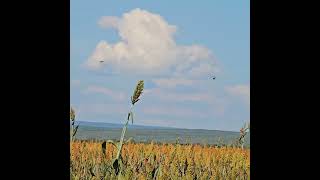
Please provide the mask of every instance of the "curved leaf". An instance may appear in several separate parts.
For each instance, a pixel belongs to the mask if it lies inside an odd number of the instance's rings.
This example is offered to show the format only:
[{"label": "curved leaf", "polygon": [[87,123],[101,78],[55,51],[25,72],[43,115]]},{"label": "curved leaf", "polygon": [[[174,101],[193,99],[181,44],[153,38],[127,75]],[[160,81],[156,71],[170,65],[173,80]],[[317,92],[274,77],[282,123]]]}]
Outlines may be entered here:
[{"label": "curved leaf", "polygon": [[112,140],[107,140],[106,143],[109,143],[116,147],[117,151],[119,149],[117,144],[119,143],[116,143]]},{"label": "curved leaf", "polygon": [[131,115],[129,111],[127,118],[128,121],[130,116]]},{"label": "curved leaf", "polygon": [[105,140],[102,144],[102,151],[104,155],[106,151],[106,142]]},{"label": "curved leaf", "polygon": [[133,139],[131,136],[126,142],[127,143],[131,142]]},{"label": "curved leaf", "polygon": [[153,180],[156,180],[158,176],[162,176],[161,164],[155,169],[154,170],[156,171],[152,171],[155,173],[152,174]]},{"label": "curved leaf", "polygon": [[115,174],[118,175],[119,171],[119,160],[117,159],[116,158],[113,162],[112,166],[115,171]]},{"label": "curved leaf", "polygon": [[133,112],[130,112],[132,124],[133,124]]},{"label": "curved leaf", "polygon": [[79,127],[79,126],[78,124],[74,130],[73,128],[73,132],[72,136],[74,137],[76,134]]}]

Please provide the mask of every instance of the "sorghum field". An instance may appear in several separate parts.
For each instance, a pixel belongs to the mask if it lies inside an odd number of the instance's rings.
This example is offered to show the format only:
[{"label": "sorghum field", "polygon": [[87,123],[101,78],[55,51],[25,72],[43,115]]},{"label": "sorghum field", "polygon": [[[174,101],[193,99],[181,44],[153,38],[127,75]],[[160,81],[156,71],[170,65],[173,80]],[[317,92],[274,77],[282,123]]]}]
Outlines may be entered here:
[{"label": "sorghum field", "polygon": [[205,146],[197,145],[163,144],[159,144],[151,143],[147,144],[139,143],[127,143],[123,145],[121,153],[122,164],[113,161],[117,153],[117,147],[108,142],[104,149],[101,142],[89,141],[75,141],[71,143],[71,161],[70,165],[71,179],[104,179],[108,180],[117,179],[137,179],[142,180],[146,179],[169,180],[188,180],[199,179],[204,180],[208,179],[235,180],[250,179],[250,150],[241,148]]}]

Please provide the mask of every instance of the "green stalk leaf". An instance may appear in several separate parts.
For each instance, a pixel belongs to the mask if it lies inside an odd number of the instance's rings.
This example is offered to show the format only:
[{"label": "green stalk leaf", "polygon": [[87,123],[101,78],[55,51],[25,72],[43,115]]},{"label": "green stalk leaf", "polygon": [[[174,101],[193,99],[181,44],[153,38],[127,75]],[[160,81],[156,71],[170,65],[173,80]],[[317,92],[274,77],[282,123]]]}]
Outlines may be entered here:
[{"label": "green stalk leaf", "polygon": [[131,116],[131,119],[133,125],[133,112],[130,112]]},{"label": "green stalk leaf", "polygon": [[79,125],[77,125],[76,128],[75,128],[72,136],[75,136],[77,132]]},{"label": "green stalk leaf", "polygon": [[125,142],[127,143],[131,142],[133,138],[131,137]]},{"label": "green stalk leaf", "polygon": [[129,120],[131,113],[129,111],[127,118],[127,120]]},{"label": "green stalk leaf", "polygon": [[104,155],[106,152],[106,142],[105,140],[102,144],[102,151]]}]

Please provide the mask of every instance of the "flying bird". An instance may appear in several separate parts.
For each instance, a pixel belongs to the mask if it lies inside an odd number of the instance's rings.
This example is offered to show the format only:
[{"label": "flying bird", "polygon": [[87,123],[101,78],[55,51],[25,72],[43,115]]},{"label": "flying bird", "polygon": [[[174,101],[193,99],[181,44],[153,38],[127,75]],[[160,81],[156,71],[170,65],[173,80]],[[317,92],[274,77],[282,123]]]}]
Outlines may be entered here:
[{"label": "flying bird", "polygon": [[217,77],[213,76],[212,79],[215,80],[216,78]]},{"label": "flying bird", "polygon": [[99,62],[101,63],[105,61],[101,60]]}]

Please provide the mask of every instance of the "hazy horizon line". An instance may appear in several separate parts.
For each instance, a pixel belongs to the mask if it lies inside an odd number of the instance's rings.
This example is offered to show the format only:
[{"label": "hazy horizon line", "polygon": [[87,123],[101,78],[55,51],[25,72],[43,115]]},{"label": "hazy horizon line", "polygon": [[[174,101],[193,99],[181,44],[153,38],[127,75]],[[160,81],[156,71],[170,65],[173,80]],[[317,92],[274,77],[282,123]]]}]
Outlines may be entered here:
[{"label": "hazy horizon line", "polygon": [[[239,131],[228,130],[212,129],[195,128],[186,128],[170,126],[153,125],[149,125],[135,124],[130,124],[128,125],[138,126],[153,127],[164,128],[177,129],[194,130],[199,130],[216,131],[233,132],[237,132]],[[96,123],[100,123],[111,124],[121,125],[121,126],[124,124],[118,123],[109,122],[93,121],[88,121],[80,120],[78,122]]]}]

